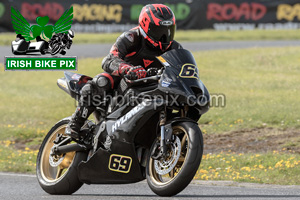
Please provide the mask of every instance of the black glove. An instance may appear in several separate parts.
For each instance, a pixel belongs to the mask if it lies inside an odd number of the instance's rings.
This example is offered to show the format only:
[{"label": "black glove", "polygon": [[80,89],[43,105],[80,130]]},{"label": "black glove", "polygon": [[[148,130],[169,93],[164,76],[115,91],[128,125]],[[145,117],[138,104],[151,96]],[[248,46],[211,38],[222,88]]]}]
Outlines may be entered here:
[{"label": "black glove", "polygon": [[125,76],[126,78],[130,80],[134,80],[138,79],[145,78],[147,74],[146,70],[142,67],[141,66],[138,66],[134,67],[130,68],[130,69]]},{"label": "black glove", "polygon": [[128,73],[131,68],[133,68],[133,66],[125,63],[121,63],[119,66],[118,71],[119,76],[123,77]]}]

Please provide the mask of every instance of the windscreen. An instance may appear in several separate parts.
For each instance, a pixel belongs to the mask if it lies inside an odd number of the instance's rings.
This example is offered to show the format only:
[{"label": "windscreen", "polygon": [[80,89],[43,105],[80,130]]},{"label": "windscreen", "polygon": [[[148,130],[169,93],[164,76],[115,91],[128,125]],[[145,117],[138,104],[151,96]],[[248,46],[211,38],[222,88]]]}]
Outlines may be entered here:
[{"label": "windscreen", "polygon": [[165,53],[159,57],[158,58],[163,65],[167,67],[171,67],[173,72],[176,73],[179,77],[184,78],[199,79],[199,74],[197,66],[193,56],[188,50],[182,49],[175,49]]},{"label": "windscreen", "polygon": [[188,63],[195,65],[196,65],[196,63],[192,54],[188,50],[182,49],[175,49],[168,51],[160,56],[162,57],[172,66],[178,65],[182,65]]}]

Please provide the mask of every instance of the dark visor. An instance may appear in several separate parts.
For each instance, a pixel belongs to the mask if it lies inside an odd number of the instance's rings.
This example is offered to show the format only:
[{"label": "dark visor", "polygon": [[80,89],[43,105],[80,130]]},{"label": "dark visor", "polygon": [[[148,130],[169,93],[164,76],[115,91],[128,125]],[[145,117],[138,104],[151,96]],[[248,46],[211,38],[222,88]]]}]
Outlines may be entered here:
[{"label": "dark visor", "polygon": [[152,37],[150,38],[157,42],[160,41],[163,43],[168,43],[174,39],[174,37],[176,26],[174,25],[166,26],[162,25],[158,26],[153,24],[150,24],[149,30],[148,32],[148,36]]}]

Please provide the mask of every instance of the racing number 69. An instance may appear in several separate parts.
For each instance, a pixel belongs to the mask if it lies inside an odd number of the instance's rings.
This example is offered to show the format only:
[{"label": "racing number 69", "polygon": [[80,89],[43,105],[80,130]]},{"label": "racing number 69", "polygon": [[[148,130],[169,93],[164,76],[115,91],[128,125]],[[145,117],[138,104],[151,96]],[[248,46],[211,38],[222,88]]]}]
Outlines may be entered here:
[{"label": "racing number 69", "polygon": [[184,65],[183,65],[181,70],[179,76],[183,78],[194,78],[198,79],[198,70],[196,66],[192,64],[188,64],[188,63]]},{"label": "racing number 69", "polygon": [[130,157],[121,155],[113,154],[110,157],[109,164],[109,168],[112,172],[113,171],[124,173],[128,173],[130,170],[132,159]]}]

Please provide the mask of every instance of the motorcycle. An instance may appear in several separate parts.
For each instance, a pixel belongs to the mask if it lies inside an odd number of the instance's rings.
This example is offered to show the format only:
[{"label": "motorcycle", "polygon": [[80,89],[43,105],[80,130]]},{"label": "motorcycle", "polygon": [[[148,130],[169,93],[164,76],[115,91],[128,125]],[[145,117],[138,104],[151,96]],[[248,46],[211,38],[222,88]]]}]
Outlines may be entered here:
[{"label": "motorcycle", "polygon": [[[71,194],[77,191],[83,184],[122,184],[139,182],[145,179],[153,192],[160,196],[172,196],[177,194],[187,187],[199,168],[203,152],[203,136],[197,122],[202,115],[209,110],[210,95],[205,86],[199,78],[198,71],[193,55],[189,51],[182,49],[176,49],[165,53],[157,58],[162,66],[155,75],[141,79],[135,80],[122,79],[119,85],[119,93],[128,100],[121,102],[120,97],[113,97],[105,109],[98,107],[94,113],[95,122],[88,120],[81,129],[82,137],[76,140],[65,134],[66,127],[70,120],[70,116],[61,120],[54,125],[46,136],[42,143],[37,157],[36,170],[38,181],[43,190],[50,194]],[[80,95],[80,90],[86,82],[93,78],[83,75],[69,72],[65,72],[65,77],[58,79],[58,86],[74,98]]]},{"label": "motorcycle", "polygon": [[72,45],[72,40],[70,39],[66,40],[61,36],[54,35],[49,42],[49,47],[48,51],[51,55],[55,55],[60,53],[61,55],[65,55],[66,53],[66,49],[70,49],[71,43]]}]

